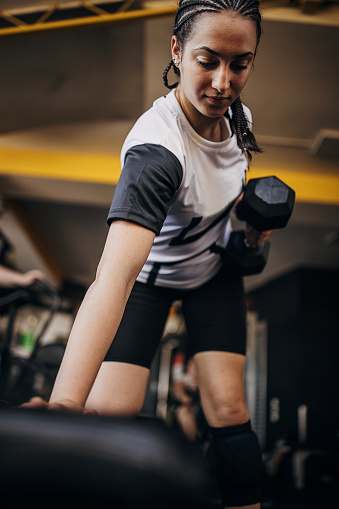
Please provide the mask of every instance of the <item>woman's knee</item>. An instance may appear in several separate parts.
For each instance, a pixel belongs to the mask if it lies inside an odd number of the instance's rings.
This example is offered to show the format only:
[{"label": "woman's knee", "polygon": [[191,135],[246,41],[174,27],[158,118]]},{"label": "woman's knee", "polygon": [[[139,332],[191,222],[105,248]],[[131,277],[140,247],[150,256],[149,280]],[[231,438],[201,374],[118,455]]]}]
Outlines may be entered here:
[{"label": "woman's knee", "polygon": [[245,400],[243,397],[235,398],[231,398],[226,395],[224,398],[219,396],[210,399],[208,405],[203,406],[206,419],[210,426],[219,427],[231,426],[244,423],[244,422],[248,421],[248,415]]},{"label": "woman's knee", "polygon": [[198,372],[199,386],[201,401],[207,422],[212,426],[219,427],[230,426],[240,424],[247,421],[248,419],[243,381],[243,373],[245,361],[245,357],[241,355],[224,352],[203,352],[196,355],[195,358]]}]

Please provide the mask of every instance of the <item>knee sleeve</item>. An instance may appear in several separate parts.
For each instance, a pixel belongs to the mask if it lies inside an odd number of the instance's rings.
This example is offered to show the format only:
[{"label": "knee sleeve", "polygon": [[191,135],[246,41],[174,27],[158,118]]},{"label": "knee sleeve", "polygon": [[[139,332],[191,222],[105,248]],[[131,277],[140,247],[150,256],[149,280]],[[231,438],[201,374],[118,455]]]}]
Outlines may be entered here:
[{"label": "knee sleeve", "polygon": [[227,506],[239,506],[255,504],[260,502],[262,476],[263,472],[261,453],[258,441],[255,433],[251,428],[250,420],[243,424],[221,428],[210,428],[213,438],[213,443],[216,461],[216,467],[219,486],[222,498],[223,504]]}]

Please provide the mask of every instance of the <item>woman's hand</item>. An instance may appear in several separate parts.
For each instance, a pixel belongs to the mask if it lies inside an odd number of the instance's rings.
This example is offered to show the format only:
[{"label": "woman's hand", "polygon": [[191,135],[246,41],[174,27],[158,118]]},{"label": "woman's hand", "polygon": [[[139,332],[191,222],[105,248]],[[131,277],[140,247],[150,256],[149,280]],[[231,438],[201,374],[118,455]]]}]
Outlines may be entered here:
[{"label": "woman's hand", "polygon": [[72,401],[68,400],[61,400],[50,402],[49,403],[39,397],[34,397],[28,402],[21,405],[20,408],[34,409],[41,410],[60,412],[68,413],[85,414],[96,414],[95,410],[89,410],[78,404]]},{"label": "woman's hand", "polygon": [[250,225],[246,222],[245,233],[245,237],[248,244],[248,247],[256,247],[266,242],[272,235],[276,230],[259,231],[255,229]]}]

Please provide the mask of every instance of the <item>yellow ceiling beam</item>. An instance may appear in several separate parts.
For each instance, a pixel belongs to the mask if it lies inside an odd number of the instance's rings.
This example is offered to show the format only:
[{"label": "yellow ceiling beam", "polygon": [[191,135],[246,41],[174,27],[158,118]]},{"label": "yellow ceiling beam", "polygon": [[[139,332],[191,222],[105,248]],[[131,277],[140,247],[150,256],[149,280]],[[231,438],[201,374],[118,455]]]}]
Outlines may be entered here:
[{"label": "yellow ceiling beam", "polygon": [[[43,16],[38,22],[30,24],[23,23],[18,17],[11,20],[11,14],[0,10],[0,16],[12,22],[16,25],[9,27],[0,28],[0,36],[20,35],[30,33],[38,32],[71,28],[96,26],[106,25],[134,20],[139,20],[145,18],[165,16],[175,13],[177,9],[177,6],[174,2],[173,5],[163,7],[131,10],[130,11],[120,10],[114,13],[94,14],[93,16],[77,17],[71,19],[67,19],[55,21],[46,21],[47,17]],[[128,8],[128,6],[123,5],[122,8]]]},{"label": "yellow ceiling beam", "polygon": [[[56,152],[19,149],[0,147],[0,174],[7,175],[36,177],[50,179],[79,181],[117,185],[121,170],[119,156],[110,156],[94,154]],[[296,200],[300,202],[317,203],[339,205],[339,175],[283,169],[269,168],[262,169],[253,167],[249,174],[249,178],[256,178],[271,175],[275,175],[296,191]]]},{"label": "yellow ceiling beam", "polygon": [[119,156],[110,156],[91,154],[42,151],[34,150],[17,149],[0,147],[0,174],[18,175],[36,177],[101,183],[116,184],[120,174],[121,169]]}]

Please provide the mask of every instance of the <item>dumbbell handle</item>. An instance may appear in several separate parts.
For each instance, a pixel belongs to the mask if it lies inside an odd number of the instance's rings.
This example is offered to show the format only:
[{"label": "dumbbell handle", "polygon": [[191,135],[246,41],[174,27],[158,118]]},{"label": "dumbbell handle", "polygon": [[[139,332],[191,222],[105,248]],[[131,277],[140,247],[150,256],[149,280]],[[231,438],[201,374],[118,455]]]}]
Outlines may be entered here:
[{"label": "dumbbell handle", "polygon": [[248,249],[253,250],[257,249],[258,246],[256,245],[250,245],[247,240],[246,238],[246,234],[244,237],[244,244],[247,250]]},{"label": "dumbbell handle", "polygon": [[244,230],[232,232],[224,255],[224,261],[233,269],[244,275],[258,274],[263,270],[266,264],[270,248],[270,242],[267,241],[260,245],[247,247],[245,241],[245,234]]},{"label": "dumbbell handle", "polygon": [[244,231],[244,244],[247,249],[252,250],[263,244],[268,241],[275,229],[259,231],[255,229],[248,224]]}]

